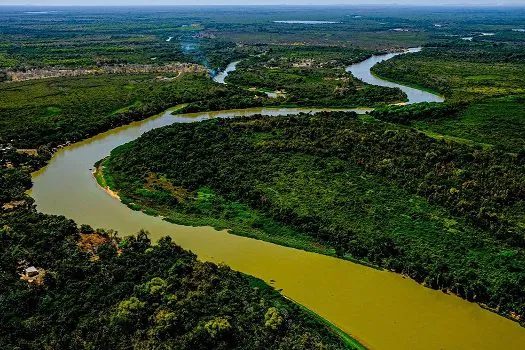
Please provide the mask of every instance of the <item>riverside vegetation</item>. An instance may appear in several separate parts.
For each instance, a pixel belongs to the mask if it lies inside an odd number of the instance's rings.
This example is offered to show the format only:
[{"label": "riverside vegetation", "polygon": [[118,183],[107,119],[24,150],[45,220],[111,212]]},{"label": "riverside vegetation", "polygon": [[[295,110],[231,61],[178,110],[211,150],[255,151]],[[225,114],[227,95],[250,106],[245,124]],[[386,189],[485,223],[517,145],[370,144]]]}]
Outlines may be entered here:
[{"label": "riverside vegetation", "polygon": [[431,287],[451,291],[465,298],[486,304],[504,314],[513,315],[518,319],[524,314],[523,283],[525,265],[522,210],[524,201],[523,187],[524,157],[432,138],[412,130],[367,118],[362,120],[352,113],[321,113],[311,116],[265,118],[261,117],[211,121],[186,125],[175,125],[150,132],[134,142],[117,148],[103,165],[111,186],[119,192],[123,201],[136,208],[149,208],[175,222],[200,224],[207,222],[234,228],[235,233],[264,238],[308,249],[320,247],[325,250],[334,249],[337,255],[364,260],[407,275]]},{"label": "riverside vegetation", "polygon": [[[443,92],[451,103],[382,108],[363,118],[350,113],[210,121],[193,125],[178,125],[151,132],[139,140],[119,148],[100,165],[100,176],[133,208],[162,215],[172,222],[228,228],[240,234],[382,266],[405,274],[433,288],[439,288],[483,304],[520,322],[525,311],[523,237],[523,128],[522,33],[511,29],[522,25],[523,11],[478,10],[429,12],[422,9],[395,10],[374,8],[272,9],[187,9],[112,10],[109,16],[98,9],[65,9],[28,13],[25,8],[9,7],[0,14],[0,82],[9,79],[7,72],[34,69],[89,69],[106,66],[163,65],[178,62],[196,63],[212,72],[237,59],[246,59],[227,87],[214,85],[205,74],[112,74],[0,83],[0,267],[0,347],[5,348],[171,348],[327,348],[360,347],[347,336],[343,344],[323,322],[285,299],[262,282],[220,266],[201,262],[166,238],[154,246],[143,231],[133,237],[118,237],[115,232],[78,225],[66,218],[38,213],[26,191],[32,186],[29,172],[44,166],[56,147],[153,114],[179,103],[187,103],[186,111],[211,110],[282,104],[323,105],[376,105],[403,100],[400,91],[366,86],[340,71],[343,66],[375,52],[420,45],[432,41],[420,54],[401,57],[377,67],[376,74]],[[292,16],[341,22],[328,26],[274,23]],[[285,89],[285,99],[270,100],[246,87],[265,90]],[[19,276],[28,265],[38,267],[40,278],[30,284]],[[474,34],[473,43],[450,37]],[[481,30],[496,33],[482,38]]]},{"label": "riverside vegetation", "polygon": [[[38,213],[31,198],[24,193],[32,186],[29,172],[44,166],[52,153],[52,148],[65,142],[80,140],[104,130],[144,117],[180,102],[198,102],[187,107],[217,109],[252,106],[261,102],[253,94],[242,89],[217,85],[204,75],[185,74],[174,79],[163,79],[147,74],[118,74],[2,84],[2,142],[13,145],[1,149],[0,202],[0,296],[1,314],[0,343],[1,348],[101,348],[144,348],[217,349],[244,348],[323,349],[361,348],[360,344],[330,324],[283,297],[261,281],[232,271],[227,267],[197,261],[194,255],[182,249],[166,238],[153,245],[145,232],[129,237],[117,237],[115,232],[81,226],[66,218]],[[37,266],[39,274],[37,279],[20,278],[28,266]],[[34,149],[29,151],[17,149],[23,147]]]},{"label": "riverside vegetation", "polygon": [[381,108],[364,117],[349,113],[329,113],[267,119],[260,117],[205,122],[197,125],[177,125],[153,131],[136,141],[115,150],[103,168],[113,187],[121,193],[124,202],[132,207],[163,215],[168,220],[193,224],[211,223],[219,227],[231,227],[234,233],[256,237],[298,247],[365,261],[405,274],[430,287],[451,291],[460,296],[486,305],[492,309],[519,321],[525,312],[524,285],[525,272],[523,208],[524,204],[523,89],[521,56],[523,52],[519,44],[480,42],[465,43],[447,39],[417,54],[402,56],[378,65],[374,70],[377,74],[440,91],[449,99],[445,104],[425,104]]},{"label": "riverside vegetation", "polygon": [[347,73],[345,69],[348,65],[362,61],[371,55],[371,51],[355,48],[307,46],[303,47],[283,46],[270,46],[261,48],[262,52],[244,60],[239,64],[236,71],[228,75],[226,81],[232,84],[265,91],[278,91],[277,97],[282,104],[295,104],[301,106],[324,106],[331,107],[374,106],[380,103],[392,103],[405,101],[406,97],[399,89],[392,89],[364,84]]},{"label": "riverside vegetation", "polygon": [[198,102],[199,106],[192,109],[204,108],[212,110],[250,107],[262,104],[262,100],[252,93],[239,88],[222,86],[214,83],[202,73],[189,73],[170,79],[163,79],[151,74],[123,74],[64,78],[55,78],[36,81],[17,82],[0,84],[0,143],[10,143],[20,148],[35,148],[39,146],[53,147],[68,142],[75,142],[109,129],[158,113],[172,106],[182,103]]},{"label": "riverside vegetation", "polygon": [[[351,337],[340,338],[333,333],[332,326],[284,298],[264,282],[231,270],[227,267],[197,261],[195,255],[184,250],[166,238],[153,245],[144,231],[129,237],[117,237],[115,232],[80,226],[65,217],[42,214],[37,212],[30,197],[24,193],[31,185],[30,175],[21,168],[31,165],[22,157],[8,157],[15,168],[1,168],[0,173],[0,299],[0,347],[7,349],[21,347],[31,349],[51,348],[64,349],[92,348],[233,349],[264,349],[271,348],[294,349],[328,349],[361,348]],[[28,266],[37,266],[39,275],[33,280],[19,277]]]},{"label": "riverside vegetation", "polygon": [[419,53],[395,58],[374,67],[373,71],[381,76],[410,84],[424,85],[445,95],[449,103],[465,105],[465,110],[451,118],[427,121],[412,121],[412,126],[430,133],[439,134],[500,148],[514,153],[525,149],[525,110],[523,106],[525,99],[525,69],[524,58],[525,52],[521,43],[503,43],[488,41],[462,42],[449,40],[451,39],[428,44],[428,47]]}]

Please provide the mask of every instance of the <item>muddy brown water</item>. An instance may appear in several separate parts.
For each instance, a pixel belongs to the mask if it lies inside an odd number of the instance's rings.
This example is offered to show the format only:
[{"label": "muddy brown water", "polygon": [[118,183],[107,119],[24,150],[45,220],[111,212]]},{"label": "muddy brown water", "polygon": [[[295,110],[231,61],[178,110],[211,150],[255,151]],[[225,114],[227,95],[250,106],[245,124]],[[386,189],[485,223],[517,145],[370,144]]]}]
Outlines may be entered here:
[{"label": "muddy brown water", "polygon": [[133,234],[140,229],[148,230],[153,241],[169,234],[178,245],[196,253],[201,260],[223,263],[238,271],[260,278],[278,288],[282,293],[322,316],[372,349],[525,349],[525,330],[516,323],[459,298],[426,288],[398,274],[378,270],[344,260],[229,234],[225,231],[217,231],[210,227],[191,227],[176,225],[130,209],[100,189],[90,171],[94,163],[108,155],[111,150],[124,143],[134,140],[147,131],[177,122],[193,122],[210,118],[257,114],[286,115],[313,111],[309,109],[262,109],[253,109],[179,115],[172,115],[170,111],[143,121],[117,128],[59,150],[46,167],[33,174],[34,185],[31,192],[39,211],[50,214],[63,215],[79,223],[116,230],[122,235]]}]

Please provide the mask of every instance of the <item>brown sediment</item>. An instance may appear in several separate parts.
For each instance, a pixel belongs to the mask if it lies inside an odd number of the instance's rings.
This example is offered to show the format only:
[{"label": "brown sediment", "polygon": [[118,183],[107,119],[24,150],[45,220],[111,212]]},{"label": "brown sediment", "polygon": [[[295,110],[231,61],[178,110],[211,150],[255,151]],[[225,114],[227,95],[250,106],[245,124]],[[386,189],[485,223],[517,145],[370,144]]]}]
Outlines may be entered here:
[{"label": "brown sediment", "polygon": [[[118,200],[120,201],[121,199],[119,195],[118,196],[118,192],[111,190],[109,186],[105,186],[101,185],[98,181],[96,181],[98,186],[105,192],[113,198]],[[97,175],[103,178],[103,174],[102,165],[97,166],[93,171],[92,169],[92,173],[96,180]]]},{"label": "brown sediment", "polygon": [[115,199],[119,200],[120,202],[120,197],[117,192],[112,191],[109,187],[107,187],[104,189],[106,193],[107,193],[112,197]]},{"label": "brown sediment", "polygon": [[[135,139],[143,132],[173,123],[174,119],[169,110],[162,116],[117,129],[63,149],[54,157],[45,171],[34,174],[33,195],[40,211],[63,215],[95,227],[109,227],[122,235],[131,234],[142,228],[150,232],[150,239],[155,241],[167,235],[184,248],[193,251],[201,260],[227,264],[234,269],[267,281],[274,280],[273,286],[338,327],[375,349],[495,349],[503,347],[510,349],[519,349],[525,341],[525,331],[516,323],[457,297],[423,287],[411,279],[389,272],[370,268],[343,260],[234,235],[208,227],[191,227],[176,225],[131,209],[119,202],[100,193],[90,180],[91,174],[86,174],[85,169],[104,157],[117,146]],[[242,114],[243,110],[176,116],[188,121]],[[277,109],[249,110],[249,114],[268,113],[273,115],[291,112]],[[155,174],[148,179],[151,186],[166,186],[161,175]],[[183,195],[177,188],[169,188],[175,193]],[[59,189],[60,201],[56,200]],[[303,109],[306,113],[312,109]]]}]

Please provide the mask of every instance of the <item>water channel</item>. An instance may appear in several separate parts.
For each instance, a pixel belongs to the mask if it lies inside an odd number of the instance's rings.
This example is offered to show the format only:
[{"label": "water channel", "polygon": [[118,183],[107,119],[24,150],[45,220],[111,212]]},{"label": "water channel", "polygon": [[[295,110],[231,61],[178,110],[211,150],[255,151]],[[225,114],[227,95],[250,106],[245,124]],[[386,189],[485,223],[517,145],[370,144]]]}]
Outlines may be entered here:
[{"label": "water channel", "polygon": [[[252,109],[177,115],[170,110],[140,122],[117,128],[59,150],[46,167],[33,174],[34,187],[31,192],[39,211],[50,214],[64,215],[77,223],[117,230],[121,235],[134,234],[140,229],[148,230],[153,241],[169,234],[178,245],[196,253],[201,260],[224,263],[234,269],[262,279],[282,291],[284,295],[300,303],[336,325],[372,349],[523,349],[525,342],[525,330],[516,323],[483,309],[478,305],[444,293],[426,288],[398,274],[378,270],[347,261],[234,235],[208,227],[190,227],[171,224],[159,218],[133,211],[100,189],[91,173],[92,164],[106,156],[117,146],[135,139],[147,131],[174,123],[194,122],[211,118],[259,114],[271,116],[297,114],[301,112],[315,112],[321,109],[256,108]],[[377,76],[371,81],[370,66],[394,54],[373,57],[347,69],[365,82],[377,83]],[[442,101],[441,97],[415,89],[402,87],[412,103],[423,100]],[[383,84],[400,86],[394,83],[379,81]],[[357,113],[364,113],[367,109],[359,109]]]}]

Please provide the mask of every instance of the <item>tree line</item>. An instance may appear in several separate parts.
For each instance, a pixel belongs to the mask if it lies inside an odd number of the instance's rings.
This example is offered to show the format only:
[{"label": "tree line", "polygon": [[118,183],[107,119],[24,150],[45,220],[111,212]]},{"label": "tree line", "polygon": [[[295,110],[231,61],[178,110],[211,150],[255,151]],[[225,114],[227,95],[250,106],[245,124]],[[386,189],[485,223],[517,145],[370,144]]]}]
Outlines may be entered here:
[{"label": "tree line", "polygon": [[[161,187],[145,188],[148,176],[162,176],[173,185],[196,193],[207,187],[226,200],[242,203],[276,221],[335,249],[338,254],[368,261],[405,274],[431,287],[451,291],[465,298],[487,304],[502,313],[524,314],[525,243],[521,210],[525,202],[525,160],[524,156],[429,137],[415,130],[367,118],[363,120],[353,113],[327,113],[312,115],[267,118],[259,116],[171,126],[149,132],[138,140],[115,150],[107,164],[109,172],[122,197],[149,207],[186,211],[193,205],[195,215],[199,214],[198,202],[193,195],[181,201]],[[440,106],[434,113],[438,117],[456,109]],[[431,107],[411,107],[413,114]],[[252,227],[261,227],[261,221],[253,220]],[[391,118],[399,118],[399,110],[395,109]],[[225,217],[233,213],[221,212],[213,214]],[[375,116],[386,116],[380,110]]]},{"label": "tree line", "polygon": [[[15,168],[1,167],[0,172],[0,307],[0,348],[53,349],[103,348],[125,349],[134,348],[183,349],[263,349],[272,348],[295,349],[333,349],[354,348],[343,342],[327,327],[261,281],[233,271],[227,267],[198,261],[195,255],[182,249],[168,238],[164,238],[154,245],[143,230],[135,236],[119,237],[110,230],[94,229],[86,225],[79,225],[64,217],[37,213],[32,199],[24,193],[31,185],[30,175],[19,166]],[[29,266],[38,268],[38,276],[31,278],[24,271]],[[20,166],[30,166],[23,161]],[[13,165],[17,161],[9,158]]]}]

